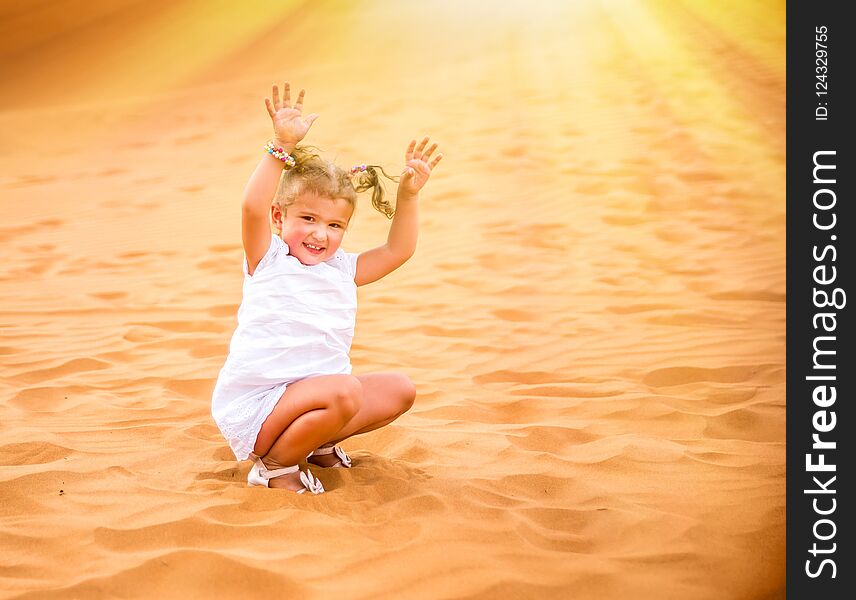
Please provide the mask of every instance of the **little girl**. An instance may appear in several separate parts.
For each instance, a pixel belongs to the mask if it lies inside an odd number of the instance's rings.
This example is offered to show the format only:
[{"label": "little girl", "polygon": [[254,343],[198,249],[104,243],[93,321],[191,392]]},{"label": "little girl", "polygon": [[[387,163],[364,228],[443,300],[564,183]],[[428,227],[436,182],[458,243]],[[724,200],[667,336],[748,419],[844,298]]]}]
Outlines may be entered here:
[{"label": "little girl", "polygon": [[[242,238],[245,251],[243,297],[227,360],[221,370],[212,396],[212,415],[238,460],[253,459],[248,485],[284,488],[299,492],[323,493],[323,485],[307,470],[301,473],[298,463],[305,458],[317,467],[351,467],[351,459],[336,443],[391,423],[413,405],[416,388],[407,376],[393,372],[352,376],[349,355],[354,330],[358,287],[378,280],[405,263],[415,251],[418,225],[418,194],[443,155],[430,159],[438,144],[426,148],[429,138],[409,143],[406,153],[406,166],[400,177],[395,209],[384,199],[376,167],[363,165],[345,171],[298,144],[319,115],[302,116],[305,91],[301,89],[295,104],[291,104],[289,84],[285,82],[282,101],[274,84],[271,99],[265,98],[275,137],[245,187],[242,205]],[[373,188],[373,207],[393,219],[386,244],[363,253],[347,253],[339,248],[354,211],[357,193]],[[278,233],[271,234],[270,219]]]}]

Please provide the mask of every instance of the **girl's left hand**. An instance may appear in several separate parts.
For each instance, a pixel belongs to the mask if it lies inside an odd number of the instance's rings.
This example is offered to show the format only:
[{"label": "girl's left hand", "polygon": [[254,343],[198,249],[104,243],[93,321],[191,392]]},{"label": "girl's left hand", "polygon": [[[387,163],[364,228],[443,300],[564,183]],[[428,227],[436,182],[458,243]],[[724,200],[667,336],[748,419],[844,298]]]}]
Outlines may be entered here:
[{"label": "girl's left hand", "polygon": [[434,167],[439,163],[443,155],[439,154],[429,162],[431,156],[437,148],[437,143],[433,143],[426,151],[425,149],[430,137],[425,136],[417,148],[415,139],[411,141],[406,152],[406,166],[401,175],[399,190],[412,195],[418,193],[428,180]]}]

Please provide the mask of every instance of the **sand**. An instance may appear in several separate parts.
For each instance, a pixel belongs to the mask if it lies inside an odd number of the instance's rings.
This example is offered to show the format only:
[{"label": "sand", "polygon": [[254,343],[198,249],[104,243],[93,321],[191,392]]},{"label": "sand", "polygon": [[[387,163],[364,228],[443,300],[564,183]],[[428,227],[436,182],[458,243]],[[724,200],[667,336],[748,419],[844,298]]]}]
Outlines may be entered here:
[{"label": "sand", "polygon": [[[3,213],[0,324],[0,598],[550,598],[784,598],[785,506],[785,2],[530,2],[487,4],[369,2],[361,3],[65,2],[7,5],[3,12],[0,173]],[[413,410],[388,427],[344,441],[355,468],[314,470],[329,492],[312,497],[246,486],[249,463],[237,463],[209,415],[210,395],[234,328],[241,289],[240,195],[270,133],[263,97],[285,79],[308,90],[306,110],[320,113],[309,138],[344,165],[373,161],[400,170],[407,141],[423,134],[438,140],[445,157],[422,196],[418,252],[402,269],[362,289],[352,357],[354,372],[399,371],[411,376],[419,393]],[[363,198],[343,247],[354,253],[383,243],[390,223]]]}]

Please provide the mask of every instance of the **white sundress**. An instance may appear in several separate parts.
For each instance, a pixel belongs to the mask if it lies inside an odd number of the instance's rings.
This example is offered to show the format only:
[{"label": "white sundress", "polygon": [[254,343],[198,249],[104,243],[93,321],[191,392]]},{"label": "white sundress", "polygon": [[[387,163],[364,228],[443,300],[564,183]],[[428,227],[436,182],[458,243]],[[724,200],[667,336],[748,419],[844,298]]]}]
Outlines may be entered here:
[{"label": "white sundress", "polygon": [[327,261],[311,266],[304,265],[289,253],[288,244],[272,233],[271,245],[251,276],[245,255],[243,263],[244,279],[242,301],[237,314],[238,324],[231,339],[228,356],[220,372],[213,392],[211,410],[214,419],[238,460],[245,460],[251,453],[262,425],[289,384],[307,377],[330,374],[350,374],[352,370],[349,353],[354,332],[357,303],[355,276],[358,253],[347,253],[340,249]]}]

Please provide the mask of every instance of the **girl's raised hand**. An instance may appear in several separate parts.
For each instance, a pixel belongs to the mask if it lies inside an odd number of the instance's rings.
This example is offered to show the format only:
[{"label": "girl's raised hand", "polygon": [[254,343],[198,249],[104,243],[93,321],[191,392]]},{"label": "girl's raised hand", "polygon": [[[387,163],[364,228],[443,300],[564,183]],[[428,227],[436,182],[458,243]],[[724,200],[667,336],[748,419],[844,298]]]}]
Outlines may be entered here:
[{"label": "girl's raised hand", "polygon": [[272,100],[265,96],[265,103],[272,120],[275,138],[278,143],[295,145],[304,138],[312,124],[320,116],[314,113],[303,118],[302,113],[305,90],[301,89],[296,102],[292,107],[291,103],[289,82],[285,82],[283,89],[283,97],[280,101],[279,92],[277,85],[272,86]]},{"label": "girl's raised hand", "polygon": [[406,167],[402,173],[399,185],[400,190],[410,194],[416,194],[425,184],[429,178],[433,169],[441,161],[443,154],[438,154],[433,160],[429,159],[438,146],[435,142],[425,151],[430,138],[426,136],[417,147],[415,139],[411,141],[406,152]]}]

